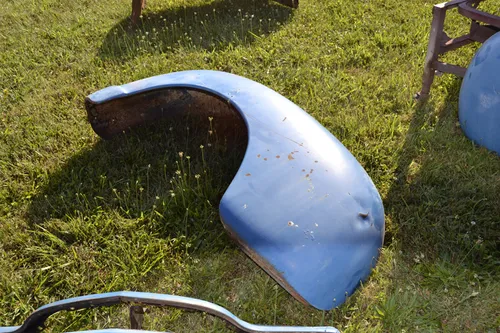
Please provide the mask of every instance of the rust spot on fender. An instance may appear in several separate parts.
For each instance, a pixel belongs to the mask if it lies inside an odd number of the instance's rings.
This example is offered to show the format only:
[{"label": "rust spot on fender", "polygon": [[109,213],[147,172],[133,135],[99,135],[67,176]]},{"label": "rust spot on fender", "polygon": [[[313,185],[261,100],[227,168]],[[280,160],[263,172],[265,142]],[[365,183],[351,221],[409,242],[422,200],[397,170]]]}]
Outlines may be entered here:
[{"label": "rust spot on fender", "polygon": [[280,157],[280,155],[276,155],[276,158],[279,159]]},{"label": "rust spot on fender", "polygon": [[249,173],[248,173],[244,176],[248,176],[247,177],[252,175]]},{"label": "rust spot on fender", "polygon": [[291,155],[293,154],[289,154],[288,156],[288,160],[292,160],[295,158]]}]

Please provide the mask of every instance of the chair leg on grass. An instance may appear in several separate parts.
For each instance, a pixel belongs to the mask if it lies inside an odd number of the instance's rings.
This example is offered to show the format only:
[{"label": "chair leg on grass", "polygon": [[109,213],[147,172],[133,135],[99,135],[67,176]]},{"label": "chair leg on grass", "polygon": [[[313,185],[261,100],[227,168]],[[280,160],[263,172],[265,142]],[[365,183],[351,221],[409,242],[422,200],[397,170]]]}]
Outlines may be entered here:
[{"label": "chair leg on grass", "polygon": [[133,329],[138,330],[142,329],[142,325],[144,320],[144,316],[145,312],[143,306],[134,305],[130,306],[129,310],[130,328]]},{"label": "chair leg on grass", "polygon": [[299,0],[274,0],[277,2],[285,6],[287,6],[293,8],[298,8],[299,4]]},{"label": "chair leg on grass", "polygon": [[430,90],[430,88],[433,82],[435,74],[435,70],[434,65],[438,58],[443,37],[444,37],[444,24],[447,8],[442,7],[439,5],[433,6],[433,17],[426,58],[425,57],[424,71],[422,81],[422,90],[415,95],[416,99],[424,99],[428,97]]},{"label": "chair leg on grass", "polygon": [[132,10],[131,19],[133,24],[136,25],[138,24],[140,17],[142,13],[142,9],[144,9],[146,4],[146,0],[132,0]]}]

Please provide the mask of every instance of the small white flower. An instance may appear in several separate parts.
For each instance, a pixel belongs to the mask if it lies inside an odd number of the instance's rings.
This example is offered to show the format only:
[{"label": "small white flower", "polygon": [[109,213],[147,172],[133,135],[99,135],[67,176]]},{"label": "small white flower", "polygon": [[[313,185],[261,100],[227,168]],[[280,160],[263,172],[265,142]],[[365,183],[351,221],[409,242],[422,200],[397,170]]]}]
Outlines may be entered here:
[{"label": "small white flower", "polygon": [[477,224],[476,223],[475,221],[471,221],[471,225],[473,226]]}]

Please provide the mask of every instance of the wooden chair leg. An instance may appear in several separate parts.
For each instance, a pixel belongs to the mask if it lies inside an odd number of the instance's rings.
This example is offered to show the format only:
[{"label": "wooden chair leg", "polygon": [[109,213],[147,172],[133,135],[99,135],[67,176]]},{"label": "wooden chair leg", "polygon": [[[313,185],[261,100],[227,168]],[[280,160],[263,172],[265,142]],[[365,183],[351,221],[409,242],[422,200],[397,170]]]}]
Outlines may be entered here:
[{"label": "wooden chair leg", "polygon": [[293,8],[298,8],[299,4],[299,0],[274,0],[277,2],[283,5]]},{"label": "wooden chair leg", "polygon": [[131,18],[132,22],[134,25],[138,24],[142,11],[142,10],[145,6],[145,0],[132,0],[132,11]]},{"label": "wooden chair leg", "polygon": [[439,5],[433,6],[433,17],[427,52],[424,67],[424,71],[422,81],[422,90],[416,94],[416,99],[425,98],[429,95],[430,89],[434,79],[435,73],[434,65],[438,58],[444,34],[443,27],[444,29],[444,24],[447,8]]}]

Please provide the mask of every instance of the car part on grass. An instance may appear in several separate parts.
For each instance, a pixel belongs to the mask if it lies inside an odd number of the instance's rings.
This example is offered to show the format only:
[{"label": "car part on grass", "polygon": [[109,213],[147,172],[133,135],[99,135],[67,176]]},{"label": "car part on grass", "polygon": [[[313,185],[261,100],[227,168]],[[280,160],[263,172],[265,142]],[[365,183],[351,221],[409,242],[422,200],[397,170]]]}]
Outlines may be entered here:
[{"label": "car part on grass", "polygon": [[467,137],[477,144],[485,147],[500,154],[500,40],[500,34],[499,32],[485,42],[477,52],[469,65],[460,90],[459,105],[459,119],[461,126]]},{"label": "car part on grass", "polygon": [[[146,0],[132,0],[132,7],[131,20],[134,25],[136,25],[139,21],[140,17],[142,14],[142,10],[145,8],[146,4]],[[283,5],[294,8],[298,8],[299,2],[299,0],[273,0]]]},{"label": "car part on grass", "polygon": [[[322,310],[328,310],[341,304],[370,273],[377,260],[384,236],[384,209],[378,192],[369,176],[349,151],[324,127],[299,107],[278,93],[254,81],[228,73],[204,70],[179,72],[153,77],[120,86],[111,86],[88,96],[86,103],[89,121],[97,134],[105,139],[148,121],[153,121],[169,114],[228,111],[244,119],[243,131],[248,132],[248,144],[241,166],[223,196],[219,205],[221,221],[232,238],[236,241],[246,254],[298,300]],[[233,122],[229,122],[228,130],[233,129]]]},{"label": "car part on grass", "polygon": [[131,325],[134,330],[122,329],[103,329],[91,332],[137,333],[137,329],[141,329],[140,325],[134,327],[133,318],[133,308],[141,308],[145,305],[156,306],[169,306],[189,310],[201,311],[210,314],[223,320],[239,331],[251,333],[263,332],[274,333],[318,333],[322,332],[331,333],[339,333],[338,330],[332,327],[304,327],[282,326],[268,326],[251,324],[237,317],[226,309],[213,303],[193,298],[163,294],[121,291],[123,292],[115,292],[77,297],[54,302],[43,306],[39,308],[28,317],[21,326],[9,327],[0,327],[0,333],[33,333],[38,332],[43,326],[48,317],[60,311],[75,311],[75,310],[110,306],[122,303],[129,303],[136,304],[131,307]]},{"label": "car part on grass", "polygon": [[[433,10],[433,16],[427,52],[424,67],[424,72],[422,80],[422,88],[420,92],[415,95],[417,99],[428,97],[433,80],[436,73],[451,73],[461,77],[465,75],[466,68],[451,64],[440,62],[438,57],[443,54],[474,42],[478,42],[483,43],[500,29],[500,17],[477,9],[478,5],[485,0],[454,0],[434,5]],[[444,31],[444,24],[447,11],[456,8],[459,14],[470,19],[471,23],[468,34],[455,38],[450,38]]]}]

